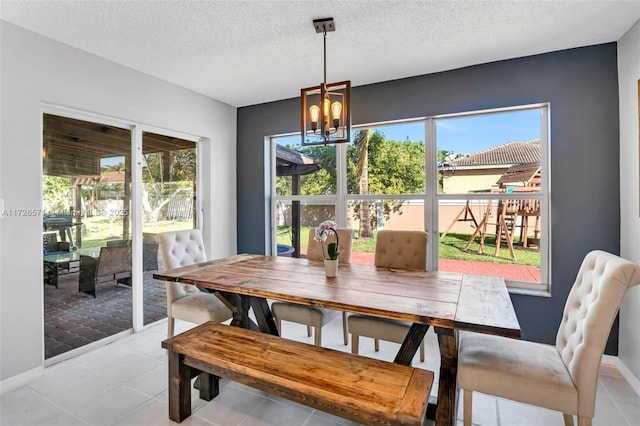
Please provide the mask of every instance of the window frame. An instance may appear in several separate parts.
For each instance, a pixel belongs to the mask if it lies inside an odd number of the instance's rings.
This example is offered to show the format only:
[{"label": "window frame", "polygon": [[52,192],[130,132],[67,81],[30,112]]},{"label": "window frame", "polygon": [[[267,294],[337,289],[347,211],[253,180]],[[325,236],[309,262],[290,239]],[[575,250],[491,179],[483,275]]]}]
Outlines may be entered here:
[{"label": "window frame", "polygon": [[[268,136],[264,140],[270,144],[270,200],[267,214],[271,225],[266,237],[266,253],[276,253],[277,224],[274,212],[278,202],[287,202],[296,201],[312,203],[320,202],[335,205],[336,224],[341,227],[347,226],[348,203],[363,200],[381,201],[390,200],[422,200],[424,204],[424,228],[429,234],[427,266],[428,270],[437,270],[439,259],[439,238],[432,237],[439,235],[439,207],[441,201],[494,200],[536,199],[540,201],[540,283],[505,280],[510,292],[550,297],[551,244],[550,218],[550,150],[549,103],[532,104],[465,112],[436,115],[427,117],[380,122],[352,126],[353,131],[384,126],[400,125],[410,123],[424,123],[425,193],[409,194],[349,194],[347,190],[347,144],[336,144],[336,173],[337,179],[336,194],[326,195],[294,195],[278,196],[275,189],[276,177],[275,160],[277,139],[300,134],[292,133]],[[541,192],[534,194],[500,193],[464,194],[445,194],[437,192],[437,137],[436,126],[439,119],[444,119],[528,110],[541,110],[540,126],[541,166]]]}]

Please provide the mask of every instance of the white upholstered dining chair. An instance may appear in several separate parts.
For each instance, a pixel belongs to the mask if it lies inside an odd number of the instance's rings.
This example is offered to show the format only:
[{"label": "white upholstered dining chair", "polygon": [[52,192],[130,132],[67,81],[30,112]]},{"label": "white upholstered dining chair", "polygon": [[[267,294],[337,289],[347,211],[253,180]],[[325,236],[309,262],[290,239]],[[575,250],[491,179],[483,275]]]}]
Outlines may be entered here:
[{"label": "white upholstered dining chair", "polygon": [[[428,234],[423,231],[389,230],[378,231],[377,237],[374,262],[376,266],[400,269],[409,269],[426,270],[426,259]],[[412,323],[357,314],[352,314],[347,317],[348,331],[352,336],[352,353],[359,354],[359,336],[373,337],[375,350],[379,351],[379,340],[399,343],[403,343]],[[420,346],[420,361],[424,363],[425,353],[425,345],[423,340]]]},{"label": "white upholstered dining chair", "polygon": [[[307,335],[310,336],[312,327],[314,331],[314,345],[321,346],[322,333],[321,332],[322,327],[329,322],[340,313],[334,310],[286,302],[274,301],[271,306],[271,309],[275,319],[278,330],[282,331],[281,324],[282,320],[306,325],[307,329]],[[352,247],[353,230],[346,228],[339,228],[335,230],[338,234],[338,245],[339,255],[338,259],[340,263],[350,263]],[[309,239],[307,253],[307,258],[310,260],[320,261],[324,260],[322,244],[314,239],[315,233],[312,228],[309,233]],[[348,338],[346,322],[346,313],[342,311],[344,345],[348,345]],[[325,244],[331,242],[335,242],[335,236],[332,234],[327,237]]]},{"label": "white upholstered dining chair", "polygon": [[470,426],[472,419],[472,392],[476,391],[563,412],[565,425],[573,425],[573,416],[577,414],[579,426],[590,426],[595,412],[597,378],[603,352],[613,323],[624,295],[628,288],[640,283],[640,266],[612,254],[602,251],[592,251],[584,258],[575,282],[568,296],[554,346],[496,336],[465,332],[460,333],[458,368],[458,386],[464,390],[464,426]]},{"label": "white upholstered dining chair", "polygon": [[[168,337],[172,337],[174,333],[175,318],[200,325],[208,321],[222,322],[232,318],[233,313],[221,299],[214,293],[205,292],[192,285],[166,281],[168,328]],[[157,240],[163,263],[164,269],[172,269],[197,263],[207,260],[201,232],[199,229],[181,231],[167,232],[157,235]]]}]

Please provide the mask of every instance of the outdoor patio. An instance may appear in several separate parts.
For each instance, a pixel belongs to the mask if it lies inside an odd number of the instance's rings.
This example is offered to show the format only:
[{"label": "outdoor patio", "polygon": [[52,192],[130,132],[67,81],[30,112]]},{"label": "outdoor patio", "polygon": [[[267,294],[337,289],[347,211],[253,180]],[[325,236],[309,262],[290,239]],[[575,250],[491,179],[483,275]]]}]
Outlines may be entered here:
[{"label": "outdoor patio", "polygon": [[[130,287],[112,282],[101,283],[96,285],[96,298],[78,291],[78,272],[59,276],[59,288],[49,285],[44,285],[44,320],[45,360],[50,358],[132,328],[132,293]],[[166,317],[166,295],[164,282],[152,279],[152,271],[144,272],[144,324],[147,325]]]}]

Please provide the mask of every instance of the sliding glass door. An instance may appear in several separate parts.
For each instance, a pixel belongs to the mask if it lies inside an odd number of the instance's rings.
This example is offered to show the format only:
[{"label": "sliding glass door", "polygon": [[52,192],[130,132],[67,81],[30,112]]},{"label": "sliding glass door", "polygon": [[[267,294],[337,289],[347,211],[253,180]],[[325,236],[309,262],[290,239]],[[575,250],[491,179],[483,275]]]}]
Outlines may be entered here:
[{"label": "sliding glass door", "polygon": [[143,238],[144,324],[146,325],[166,316],[166,298],[164,282],[153,279],[152,274],[163,267],[156,240],[156,235],[163,232],[193,229],[197,227],[197,154],[196,143],[151,132],[142,132],[142,150],[143,154],[142,177],[142,224]]},{"label": "sliding glass door", "polygon": [[131,261],[131,131],[125,128],[49,114],[43,114],[43,199],[43,263],[45,360],[132,328]]},{"label": "sliding glass door", "polygon": [[[43,178],[42,182],[43,228],[43,264],[45,359],[49,359],[128,330],[152,323],[166,317],[166,296],[164,282],[153,280],[152,273],[162,267],[155,238],[158,233],[197,227],[197,210],[198,152],[196,142],[162,130],[144,131],[108,119],[92,121],[45,113],[43,117]],[[136,262],[136,246],[142,251],[142,262]]]}]

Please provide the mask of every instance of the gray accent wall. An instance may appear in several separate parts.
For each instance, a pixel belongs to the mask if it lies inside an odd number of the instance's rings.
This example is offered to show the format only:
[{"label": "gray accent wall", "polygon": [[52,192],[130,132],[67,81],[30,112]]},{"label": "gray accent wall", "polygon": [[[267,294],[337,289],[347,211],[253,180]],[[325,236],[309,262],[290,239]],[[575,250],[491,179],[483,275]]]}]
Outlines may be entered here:
[{"label": "gray accent wall", "polygon": [[[391,120],[546,102],[550,103],[551,204],[551,298],[513,294],[512,298],[525,339],[553,344],[565,301],[583,257],[592,249],[603,249],[619,255],[620,247],[619,114],[616,42],[479,65],[450,71],[355,87],[352,92],[353,125]],[[265,171],[265,136],[299,131],[299,98],[239,108],[237,118],[237,140],[238,252],[264,253],[266,216],[269,204],[268,184]],[[616,321],[605,353],[617,355],[618,325]],[[309,69],[310,75],[318,72],[314,69]]]}]

